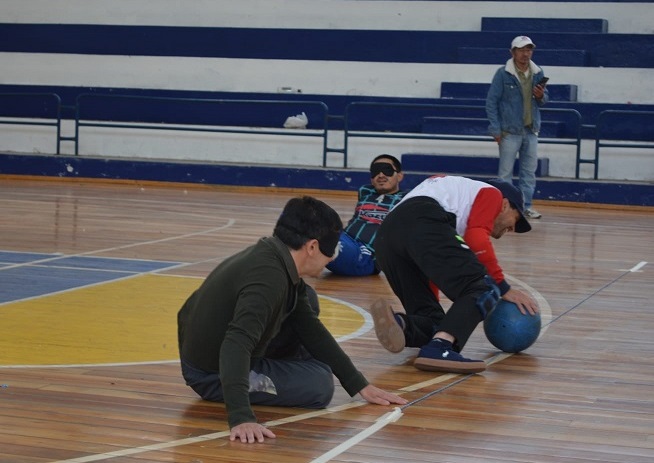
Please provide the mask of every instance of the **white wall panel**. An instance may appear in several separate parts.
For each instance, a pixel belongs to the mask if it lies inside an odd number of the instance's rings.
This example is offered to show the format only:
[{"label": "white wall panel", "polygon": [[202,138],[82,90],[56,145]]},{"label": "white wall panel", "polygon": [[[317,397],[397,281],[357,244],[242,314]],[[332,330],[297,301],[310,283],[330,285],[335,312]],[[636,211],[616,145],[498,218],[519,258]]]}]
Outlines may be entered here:
[{"label": "white wall panel", "polygon": [[[0,53],[3,70],[0,74],[0,84],[83,86],[97,87],[275,93],[282,87],[290,87],[309,94],[440,98],[440,82],[472,82],[489,83],[498,65],[374,63],[314,61],[260,60],[209,58],[156,57],[133,56]],[[580,102],[654,104],[654,81],[651,69],[543,67],[553,83],[578,85]],[[537,51],[533,59],[538,62]]]}]

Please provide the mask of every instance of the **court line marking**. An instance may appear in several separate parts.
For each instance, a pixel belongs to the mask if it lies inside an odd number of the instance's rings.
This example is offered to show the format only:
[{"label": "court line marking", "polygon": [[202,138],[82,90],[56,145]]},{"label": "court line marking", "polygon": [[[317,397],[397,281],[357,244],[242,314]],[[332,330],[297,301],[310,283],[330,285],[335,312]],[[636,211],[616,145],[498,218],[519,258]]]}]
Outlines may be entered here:
[{"label": "court line marking", "polygon": [[[201,231],[168,237],[149,241],[137,242],[109,248],[94,250],[68,255],[60,255],[44,259],[40,259],[33,261],[1,267],[0,271],[15,268],[37,265],[46,262],[51,262],[65,258],[85,256],[92,256],[99,253],[126,249],[139,246],[155,244],[196,236],[204,235],[223,230],[232,226],[237,220],[230,218],[225,225]],[[159,262],[154,260],[150,260],[154,262]],[[131,259],[134,260],[142,260],[140,259]],[[175,269],[175,266],[170,267]]]},{"label": "court line marking", "polygon": [[[235,219],[230,218],[225,225],[201,231],[154,240],[139,242],[115,247],[89,251],[73,254],[64,254],[56,253],[53,257],[15,264],[0,267],[0,271],[22,267],[39,266],[43,263],[75,257],[81,257],[85,256],[121,260],[135,260],[147,262],[166,262],[149,259],[134,259],[94,256],[97,253],[107,252],[129,248],[144,245],[149,245],[193,236],[197,236],[209,234],[231,227],[236,223]],[[168,271],[173,269],[177,269],[210,261],[225,258],[223,257],[215,257],[191,263],[180,263],[176,265],[171,265],[167,267],[144,272],[125,271],[125,273],[133,273],[122,278],[93,283],[30,297],[3,302],[0,302],[0,307],[4,305],[31,300],[72,291],[79,289],[87,288],[110,282],[114,282],[149,274],[156,274],[162,271]]]},{"label": "court line marking", "polygon": [[376,420],[374,424],[370,426],[351,438],[347,440],[323,455],[311,461],[311,463],[322,463],[327,462],[378,431],[388,424],[395,422],[402,416],[402,409],[395,407],[394,411],[386,413]]},{"label": "court line marking", "polygon": [[[230,436],[228,430],[215,433],[146,446],[127,449],[66,460],[60,460],[52,463],[84,463],[109,459],[117,457],[158,450],[221,438]],[[375,423],[333,449],[312,461],[312,463],[323,463],[342,453],[392,422],[396,422],[402,415],[400,407],[378,418]],[[364,401],[356,401],[339,406],[264,423],[264,426],[271,427],[321,416],[368,404]],[[572,307],[542,326],[541,333],[551,324],[579,306],[632,271],[627,271],[611,281],[580,301]],[[432,379],[402,388],[399,392],[407,392],[430,386],[460,376],[456,374],[445,374]],[[404,406],[407,407],[461,383],[476,375],[469,374]],[[486,361],[490,365],[500,362],[515,354],[500,352]],[[551,308],[545,299],[536,291],[528,285],[524,285],[538,301],[542,301],[549,311],[549,315],[551,318]],[[642,262],[631,269],[642,268]],[[519,279],[511,278],[515,281]]]},{"label": "court line marking", "polygon": [[[128,448],[100,454],[96,454],[63,460],[58,460],[51,463],[88,463],[153,451],[158,451],[170,448],[229,437],[230,431],[226,430],[208,434],[138,447]],[[388,424],[399,420],[402,414],[402,408],[396,407],[393,412],[389,412],[376,420],[375,424],[341,444],[317,459],[312,461],[316,463],[330,461],[323,458],[328,454],[330,459],[345,451]],[[272,420],[262,424],[267,427],[273,427],[320,417],[363,406],[370,404],[365,401],[354,401],[337,406],[287,417],[282,419]],[[410,392],[428,386],[446,381],[461,376],[457,374],[445,374],[429,380],[400,389],[401,392]],[[433,395],[468,379],[471,375],[466,376],[431,393]],[[514,354],[500,353],[491,359],[490,364],[496,363]],[[356,438],[363,434],[363,438]],[[339,453],[334,453],[337,448]]]},{"label": "court line marking", "polygon": [[648,262],[644,261],[642,261],[627,271],[632,272],[640,272],[640,269],[644,267],[644,266],[648,264]]},{"label": "court line marking", "polygon": [[[375,423],[333,449],[319,457],[311,461],[311,463],[324,463],[329,461],[333,458],[359,443],[388,424],[397,421],[401,416],[403,410],[439,393],[465,381],[476,375],[474,374],[468,374],[449,384],[427,394],[397,409],[400,413],[392,419],[388,414],[384,415]],[[641,262],[631,269],[625,272],[588,296],[560,315],[552,319],[551,310],[546,300],[541,297],[539,293],[528,286],[524,285],[534,291],[531,295],[545,303],[549,313],[550,320],[541,327],[540,338],[550,325],[582,304],[589,299],[631,272],[636,271],[644,266],[644,262]],[[485,362],[490,365],[504,360],[515,354],[500,352],[490,359]],[[444,376],[451,378],[459,375],[449,374]],[[428,381],[420,385],[424,387]],[[437,378],[442,381],[443,377]],[[512,280],[519,281],[513,277]]]},{"label": "court line marking", "polygon": [[[100,196],[88,195],[83,196],[77,196],[76,199],[83,200],[99,200],[110,205],[116,204],[114,199],[116,199],[122,203],[130,203],[146,205],[154,204],[158,205],[162,204],[179,206],[185,209],[189,207],[208,207],[215,210],[228,209],[253,209],[258,210],[262,209],[278,211],[281,213],[285,202],[288,198],[281,200],[284,201],[277,206],[266,206],[258,205],[254,206],[238,203],[236,198],[234,203],[217,203],[209,201],[204,202],[199,200],[195,200],[190,202],[177,200],[169,201],[142,198],[110,198]],[[0,202],[35,202],[35,198],[58,199],[63,199],[67,200],[71,199],[69,195],[58,194],[26,193],[15,193],[19,198],[12,198],[6,197],[0,198]],[[206,213],[198,213],[179,211],[162,211],[162,214],[174,215],[176,216],[185,215],[206,217]],[[188,194],[188,190],[183,190],[182,195]],[[147,188],[140,188],[141,192],[147,190]]]},{"label": "court line marking", "polygon": [[338,343],[357,338],[371,330],[374,326],[371,315],[367,311],[360,307],[340,299],[322,295],[319,295],[320,298],[326,299],[338,304],[343,305],[353,310],[362,316],[364,320],[364,322],[360,328],[354,332],[346,335],[335,337]]},{"label": "court line marking", "polygon": [[[179,267],[182,265],[177,265],[175,266],[171,266],[163,269],[159,269],[146,272],[132,273],[123,277],[91,283],[74,287],[37,295],[8,301],[4,302],[0,302],[0,307],[16,303],[19,303],[66,293],[82,289],[91,288],[105,284],[118,282],[129,279],[135,278],[143,275],[156,274],[162,270],[174,269]],[[127,271],[122,273],[128,273]]]},{"label": "court line marking", "polygon": [[[190,438],[111,452],[66,460],[62,460],[55,463],[81,463],[111,459],[112,458],[130,455],[212,440],[229,436],[230,432],[228,430]],[[326,462],[367,438],[387,425],[400,419],[403,408],[396,407],[394,411],[386,413],[376,420],[375,423],[333,449],[314,460],[313,463],[321,463]],[[366,401],[357,401],[319,411],[311,412],[264,423],[268,427],[272,427],[326,415],[348,409],[366,405]],[[346,305],[364,316],[364,326],[351,335],[338,338],[339,342],[357,337],[371,329],[372,325],[370,314],[359,307],[329,296],[320,296],[328,299]],[[400,389],[400,392],[408,392],[417,390],[450,380],[461,376],[457,374],[445,374],[435,378]],[[534,289],[514,277],[510,279],[527,288],[533,297],[538,301],[542,313],[545,309],[545,316],[551,320],[552,316],[551,309],[548,302]],[[451,383],[418,399],[420,401],[432,396],[466,380],[472,375],[467,375]],[[507,353],[499,353],[486,362],[490,365],[503,360],[514,354]],[[541,329],[540,338],[551,322],[547,322]],[[404,406],[408,407],[418,402],[415,401]],[[165,362],[143,362],[148,363],[167,363]],[[175,360],[168,363],[179,361]]]},{"label": "court line marking", "polygon": [[[119,457],[152,451],[157,451],[169,448],[175,447],[213,440],[220,438],[229,437],[231,431],[227,430],[208,434],[145,446],[123,449],[115,451],[63,460],[58,460],[51,463],[85,463],[104,460]],[[295,422],[339,412],[358,407],[368,404],[364,401],[357,401],[340,405],[332,408],[314,411],[277,420],[273,420],[263,423],[263,426],[272,427]]]},{"label": "court line marking", "polygon": [[[174,447],[227,437],[229,437],[231,431],[227,430],[214,433],[145,446],[125,449],[64,460],[59,460],[52,463],[85,463],[104,460],[151,451],[156,451]],[[388,413],[377,419],[375,423],[312,462],[319,463],[325,462],[350,448],[381,429],[389,423],[397,421],[402,415],[403,408],[396,407],[394,411]],[[288,417],[263,423],[267,427],[273,427],[323,416],[370,404],[366,401],[359,400],[328,408]],[[459,379],[417,400],[423,400],[468,379],[471,375],[467,375],[463,377],[459,374],[446,373],[428,380],[401,388],[398,392],[411,392],[457,378]],[[321,295],[319,296],[345,305],[352,308],[365,317],[368,330],[372,329],[372,321],[368,312],[357,306],[335,298]],[[525,284],[520,282],[548,310],[551,317],[551,309],[546,300],[534,289]],[[514,354],[498,353],[486,362],[490,365],[503,360]],[[339,342],[353,338],[345,336],[337,338]],[[361,329],[357,331],[358,336],[365,333]],[[405,407],[417,402],[415,401],[404,406]],[[512,277],[512,281],[520,281]],[[329,459],[324,459],[327,454]]]},{"label": "court line marking", "polygon": [[[142,365],[158,365],[179,363],[179,359],[136,362],[87,363],[79,364],[44,364],[0,365],[0,370],[6,369],[43,368],[65,368],[110,367],[135,366]],[[340,336],[335,336],[336,341],[340,343],[351,339],[358,338],[372,329],[374,325],[370,314],[362,308],[348,302],[335,298],[323,295],[319,295],[319,297],[347,307],[358,313],[363,317],[364,321],[361,327],[357,330],[351,333]],[[163,275],[157,274],[158,270],[126,276],[125,277],[104,282],[100,282],[74,288],[48,293],[47,295],[35,296],[5,303],[21,302],[42,297],[69,292],[83,288],[87,288],[104,284],[116,282],[141,276],[151,274],[156,276],[204,280],[204,277],[177,275]],[[173,266],[172,268],[179,268],[179,266]],[[184,265],[194,265],[192,264],[181,264]]]},{"label": "court line marking", "polygon": [[[118,456],[130,455],[151,450],[158,450],[191,443],[200,442],[225,437],[229,435],[229,430],[220,432],[164,443],[112,452],[100,455],[100,458],[96,455],[67,460],[61,460],[62,463],[78,463],[101,460]],[[271,426],[298,421],[309,418],[313,416],[321,416],[325,414],[365,405],[368,403],[364,402],[352,402],[339,407],[306,414],[299,415],[286,419],[268,422],[266,425]],[[450,379],[460,375],[446,374],[437,378],[405,388],[401,389],[401,391],[412,389],[413,390]],[[501,353],[490,359],[489,364],[497,363],[514,354]],[[551,323],[575,308],[589,298],[587,298],[544,326],[545,329]],[[469,378],[471,374],[451,384],[446,387],[450,387],[463,381]],[[113,248],[118,249],[128,247],[137,246],[143,244],[149,244],[146,242]],[[96,251],[78,254],[79,255],[86,255],[98,252],[102,252],[105,250]],[[595,294],[608,286],[606,285],[595,293]],[[161,241],[168,241],[169,239],[158,240]],[[202,203],[203,207],[208,204]],[[136,202],[142,200],[131,200]],[[159,363],[157,362],[146,362],[149,363]],[[147,201],[151,203],[156,201]],[[156,203],[161,203],[157,200]]]}]

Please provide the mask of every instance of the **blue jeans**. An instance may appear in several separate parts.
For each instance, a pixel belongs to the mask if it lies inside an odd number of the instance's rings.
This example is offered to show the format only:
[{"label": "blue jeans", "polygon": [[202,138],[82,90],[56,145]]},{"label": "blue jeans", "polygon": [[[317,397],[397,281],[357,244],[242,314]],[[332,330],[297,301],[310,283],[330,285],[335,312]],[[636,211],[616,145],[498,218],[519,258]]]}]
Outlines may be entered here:
[{"label": "blue jeans", "polygon": [[519,154],[519,180],[518,187],[523,193],[525,204],[525,208],[531,208],[533,196],[536,185],[536,180],[535,173],[537,168],[538,156],[537,158],[538,140],[537,135],[530,131],[526,130],[523,134],[513,134],[503,133],[499,146],[499,164],[498,177],[508,182],[512,182],[513,173],[516,156]]},{"label": "blue jeans", "polygon": [[332,272],[339,275],[356,276],[365,276],[380,273],[376,266],[373,254],[364,244],[356,240],[343,231],[340,236],[339,243],[339,253],[336,259],[329,263],[326,268]]}]

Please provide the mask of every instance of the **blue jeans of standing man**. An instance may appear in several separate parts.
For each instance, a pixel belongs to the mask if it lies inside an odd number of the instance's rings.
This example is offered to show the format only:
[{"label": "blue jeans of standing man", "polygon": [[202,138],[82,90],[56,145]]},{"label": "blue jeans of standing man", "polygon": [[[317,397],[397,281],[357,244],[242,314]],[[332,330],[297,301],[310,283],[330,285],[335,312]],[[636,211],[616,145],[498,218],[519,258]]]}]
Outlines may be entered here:
[{"label": "blue jeans of standing man", "polygon": [[516,156],[519,154],[519,180],[518,187],[522,192],[524,197],[526,210],[531,208],[533,196],[536,185],[536,179],[535,175],[538,159],[537,155],[538,141],[537,135],[526,128],[524,134],[512,134],[504,133],[499,144],[499,164],[498,177],[508,182],[512,182],[513,173]]}]

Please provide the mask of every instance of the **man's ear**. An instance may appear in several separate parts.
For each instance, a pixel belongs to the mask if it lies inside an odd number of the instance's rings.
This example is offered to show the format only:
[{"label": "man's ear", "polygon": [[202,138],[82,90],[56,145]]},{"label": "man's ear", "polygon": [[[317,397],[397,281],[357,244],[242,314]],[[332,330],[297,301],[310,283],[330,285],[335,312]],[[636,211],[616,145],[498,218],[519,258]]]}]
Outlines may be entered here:
[{"label": "man's ear", "polygon": [[319,250],[319,243],[317,239],[309,239],[305,244],[306,249],[309,255],[312,256],[317,252],[321,252]]},{"label": "man's ear", "polygon": [[508,199],[507,198],[503,198],[502,205],[502,212],[504,212],[512,208],[512,207]]}]

